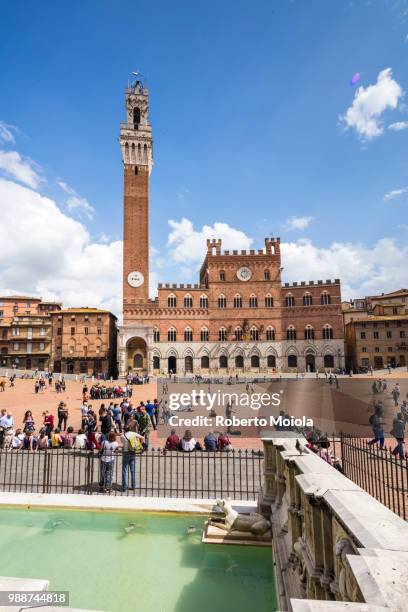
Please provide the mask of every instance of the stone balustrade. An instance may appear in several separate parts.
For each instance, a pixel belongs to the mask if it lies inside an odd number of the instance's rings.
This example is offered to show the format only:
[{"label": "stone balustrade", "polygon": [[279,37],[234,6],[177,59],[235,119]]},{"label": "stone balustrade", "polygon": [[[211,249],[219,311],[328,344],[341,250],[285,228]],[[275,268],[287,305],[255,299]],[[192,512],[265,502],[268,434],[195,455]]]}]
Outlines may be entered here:
[{"label": "stone balustrade", "polygon": [[[260,511],[271,520],[273,535],[273,547],[281,609],[296,612],[333,612],[345,610],[349,612],[407,610],[406,589],[408,574],[408,524],[318,456],[311,452],[298,452],[293,434],[285,436],[285,432],[265,432],[262,437],[265,452],[263,489],[259,503]],[[298,438],[303,446],[306,440]]]}]

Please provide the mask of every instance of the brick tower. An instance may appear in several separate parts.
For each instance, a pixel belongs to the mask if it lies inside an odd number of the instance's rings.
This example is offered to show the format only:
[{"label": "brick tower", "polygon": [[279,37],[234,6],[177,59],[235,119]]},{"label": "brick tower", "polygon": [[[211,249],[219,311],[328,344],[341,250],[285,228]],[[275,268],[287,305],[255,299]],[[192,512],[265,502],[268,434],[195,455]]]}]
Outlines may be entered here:
[{"label": "brick tower", "polygon": [[153,165],[152,144],[152,132],[148,117],[149,105],[149,97],[147,88],[139,81],[135,81],[131,86],[126,89],[126,101],[127,123],[121,124],[120,139],[124,168],[124,241],[123,264],[123,308],[124,324],[128,323],[130,306],[148,302],[149,286],[149,183],[151,170]]}]

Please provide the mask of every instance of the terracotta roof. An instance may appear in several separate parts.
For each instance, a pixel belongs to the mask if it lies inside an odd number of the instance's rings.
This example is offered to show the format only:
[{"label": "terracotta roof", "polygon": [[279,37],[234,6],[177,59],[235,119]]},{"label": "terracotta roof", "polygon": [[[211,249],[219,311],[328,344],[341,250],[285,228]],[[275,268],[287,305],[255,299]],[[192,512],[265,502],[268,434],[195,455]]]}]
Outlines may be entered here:
[{"label": "terracotta roof", "polygon": [[0,296],[0,301],[8,300],[12,300],[17,301],[15,300],[34,301],[42,302],[41,298],[37,297],[20,295],[9,295],[7,296]]}]

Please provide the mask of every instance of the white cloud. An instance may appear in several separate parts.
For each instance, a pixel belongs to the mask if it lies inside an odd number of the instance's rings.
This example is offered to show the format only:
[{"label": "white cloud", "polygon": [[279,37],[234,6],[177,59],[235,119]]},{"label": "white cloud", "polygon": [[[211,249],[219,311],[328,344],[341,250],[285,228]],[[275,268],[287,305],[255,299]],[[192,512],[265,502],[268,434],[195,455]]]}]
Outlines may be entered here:
[{"label": "white cloud", "polygon": [[0,293],[14,293],[38,295],[46,299],[54,299],[63,302],[64,306],[80,306],[85,305],[107,308],[119,315],[121,311],[122,241],[117,241],[104,244],[93,242],[88,231],[81,222],[75,220],[62,212],[52,200],[34,191],[9,180],[0,179],[0,204],[2,213],[0,227]]},{"label": "white cloud", "polygon": [[339,243],[335,242],[325,248],[316,247],[311,241],[305,239],[294,242],[281,244],[283,272],[283,278],[288,281],[296,281],[340,278],[342,285],[342,295],[343,299],[390,291],[408,285],[408,267],[405,263],[408,259],[408,246],[400,247],[394,238],[383,238],[370,247],[357,243]]},{"label": "white cloud", "polygon": [[40,182],[43,180],[37,171],[39,167],[29,159],[23,159],[19,153],[15,151],[4,151],[0,150],[0,169],[4,174],[5,176],[14,178],[19,181],[35,189],[39,186]]},{"label": "white cloud", "polygon": [[95,213],[95,209],[90,205],[86,198],[81,196],[71,187],[67,183],[60,180],[56,182],[64,192],[69,196],[66,201],[65,204],[67,208],[70,212],[77,212],[80,217],[83,216],[87,217],[89,219],[93,219]]},{"label": "white cloud", "polygon": [[395,131],[401,131],[407,129],[408,129],[408,121],[399,121],[401,122],[396,122],[389,125],[388,128],[389,129]]},{"label": "white cloud", "polygon": [[220,222],[215,222],[213,226],[204,225],[200,230],[195,230],[191,221],[183,217],[180,222],[169,220],[169,224],[172,229],[168,237],[167,245],[169,249],[170,258],[175,262],[180,262],[184,264],[198,265],[204,258],[206,251],[206,240],[212,238],[218,238],[222,239],[222,245],[223,249],[249,249],[254,241],[241,231],[233,228],[227,224]]},{"label": "white cloud", "polygon": [[14,144],[15,142],[14,132],[18,131],[16,127],[10,124],[8,124],[2,121],[0,121],[0,142],[9,143]]},{"label": "white cloud", "polygon": [[360,136],[368,140],[380,135],[383,133],[383,126],[381,120],[382,113],[388,109],[396,109],[399,100],[403,95],[403,91],[401,87],[392,77],[392,68],[387,68],[379,73],[377,79],[376,83],[365,88],[361,86],[357,90],[352,104],[340,118],[347,128],[354,128]]},{"label": "white cloud", "polygon": [[313,220],[313,217],[307,216],[295,217],[297,216],[293,216],[287,219],[286,223],[284,227],[285,231],[299,230],[301,231],[307,228]]},{"label": "white cloud", "polygon": [[389,200],[397,198],[404,194],[408,192],[408,188],[406,187],[407,188],[397,189],[393,190],[385,194],[383,199],[385,200]]}]

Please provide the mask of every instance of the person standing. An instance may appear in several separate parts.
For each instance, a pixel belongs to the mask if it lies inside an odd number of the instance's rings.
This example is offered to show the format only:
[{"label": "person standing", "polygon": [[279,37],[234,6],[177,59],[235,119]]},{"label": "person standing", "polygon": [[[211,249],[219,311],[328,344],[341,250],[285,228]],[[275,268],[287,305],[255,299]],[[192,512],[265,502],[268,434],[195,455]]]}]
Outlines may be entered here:
[{"label": "person standing", "polygon": [[68,411],[66,404],[64,402],[60,402],[58,406],[58,428],[62,430],[63,431],[65,431],[67,427]]},{"label": "person standing", "polygon": [[128,490],[128,473],[130,470],[130,475],[131,485],[130,489],[134,491],[136,488],[136,454],[142,452],[144,437],[128,427],[125,427],[125,431],[121,437],[123,453],[122,456],[122,493]]},{"label": "person standing", "polygon": [[47,410],[43,412],[42,416],[44,417],[43,423],[44,429],[45,427],[46,434],[50,439],[51,435],[51,434],[54,428],[54,416],[51,414]]},{"label": "person standing", "polygon": [[101,432],[103,437],[103,441],[108,439],[112,429],[112,419],[110,415],[106,410],[105,408],[100,412]]},{"label": "person standing", "polygon": [[150,418],[153,429],[156,430],[156,426],[155,411],[155,406],[148,399],[146,404],[145,409]]},{"label": "person standing", "polygon": [[368,445],[371,446],[379,441],[380,445],[380,450],[382,450],[384,446],[384,432],[383,427],[382,406],[376,405],[374,414],[370,416],[369,422],[372,428],[373,434],[373,439],[368,442]]},{"label": "person standing", "polygon": [[111,431],[108,435],[108,439],[103,440],[100,453],[100,492],[110,493],[112,485],[113,474],[115,463],[115,456],[118,446],[115,433]]},{"label": "person standing", "polygon": [[139,433],[143,436],[145,441],[144,444],[144,448],[148,451],[149,443],[149,434],[151,427],[151,421],[149,416],[146,412],[144,405],[141,405],[139,409],[140,411],[138,419],[139,429]]},{"label": "person standing", "polygon": [[404,459],[404,442],[405,426],[405,422],[403,418],[402,413],[398,413],[396,417],[393,421],[393,428],[391,432],[395,438],[397,442],[397,444],[393,450],[392,453],[394,456],[399,455],[400,460]]}]

